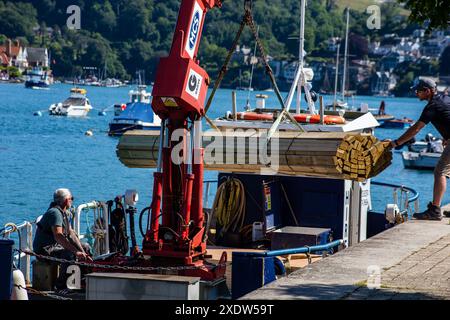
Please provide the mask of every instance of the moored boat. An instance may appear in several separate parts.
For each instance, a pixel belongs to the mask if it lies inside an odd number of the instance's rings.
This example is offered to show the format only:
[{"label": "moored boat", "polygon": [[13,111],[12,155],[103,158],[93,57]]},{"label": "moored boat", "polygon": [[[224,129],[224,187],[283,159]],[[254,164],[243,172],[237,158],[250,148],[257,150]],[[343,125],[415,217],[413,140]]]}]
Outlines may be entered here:
[{"label": "moored boat", "polygon": [[403,151],[402,154],[403,163],[405,168],[412,169],[434,170],[441,156],[441,153],[429,152],[419,152]]},{"label": "moored boat", "polygon": [[93,108],[90,103],[89,99],[86,96],[87,92],[85,89],[75,88],[70,89],[70,96],[63,102],[52,104],[49,108],[49,114],[52,115],[62,116],[79,117],[83,117],[87,115]]},{"label": "moored boat", "polygon": [[48,72],[39,67],[36,67],[27,73],[27,79],[25,82],[25,86],[26,88],[37,89],[44,89],[49,88],[50,84],[50,81]]},{"label": "moored boat", "polygon": [[383,121],[380,125],[380,128],[390,128],[401,129],[408,128],[415,123],[414,122],[412,119],[406,118],[401,119],[397,119],[387,120]]},{"label": "moored boat", "polygon": [[161,120],[153,111],[151,104],[151,94],[145,90],[147,86],[139,85],[137,89],[129,91],[130,101],[126,104],[119,104],[115,106],[115,116],[109,124],[109,129],[108,134],[111,136],[120,136],[125,132],[129,130],[159,130],[161,126]]}]

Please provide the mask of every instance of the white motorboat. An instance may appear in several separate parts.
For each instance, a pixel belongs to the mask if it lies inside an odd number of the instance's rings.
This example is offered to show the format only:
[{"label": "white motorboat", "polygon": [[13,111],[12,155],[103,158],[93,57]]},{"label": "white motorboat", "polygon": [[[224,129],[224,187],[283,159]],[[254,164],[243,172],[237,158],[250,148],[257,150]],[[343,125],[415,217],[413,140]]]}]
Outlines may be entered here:
[{"label": "white motorboat", "polygon": [[87,115],[93,108],[90,103],[88,98],[86,96],[87,91],[84,89],[76,88],[72,88],[70,97],[64,101],[56,104],[52,104],[49,108],[49,114],[52,115],[64,116],[79,117],[83,117]]},{"label": "white motorboat", "polygon": [[443,147],[442,140],[435,137],[430,133],[428,133],[425,138],[425,140],[419,141],[415,141],[408,144],[408,151],[402,151],[402,157],[405,168],[415,169],[419,169],[432,170],[434,169],[442,154],[444,148]]},{"label": "white motorboat", "polygon": [[416,169],[433,170],[441,157],[442,153],[430,152],[423,151],[419,152],[403,151],[402,153],[402,157],[405,168]]}]

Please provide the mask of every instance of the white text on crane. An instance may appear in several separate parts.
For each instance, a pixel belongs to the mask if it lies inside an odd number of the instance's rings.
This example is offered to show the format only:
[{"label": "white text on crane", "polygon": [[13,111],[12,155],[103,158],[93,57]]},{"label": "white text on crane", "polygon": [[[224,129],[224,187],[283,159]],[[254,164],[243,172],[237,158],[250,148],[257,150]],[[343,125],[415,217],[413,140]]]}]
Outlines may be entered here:
[{"label": "white text on crane", "polygon": [[200,6],[197,2],[195,2],[193,14],[191,19],[188,37],[186,40],[185,50],[189,55],[192,60],[194,56],[194,52],[197,45],[198,36],[200,31],[200,28],[203,16],[203,12]]}]

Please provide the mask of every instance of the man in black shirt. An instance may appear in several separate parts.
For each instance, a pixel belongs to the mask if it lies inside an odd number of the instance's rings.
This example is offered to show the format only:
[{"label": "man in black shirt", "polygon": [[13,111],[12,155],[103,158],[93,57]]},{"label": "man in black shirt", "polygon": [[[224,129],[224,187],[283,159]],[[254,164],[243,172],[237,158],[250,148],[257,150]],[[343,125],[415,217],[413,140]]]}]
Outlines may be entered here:
[{"label": "man in black shirt", "polygon": [[431,122],[443,137],[443,142],[444,150],[434,171],[434,178],[433,201],[428,204],[428,209],[421,213],[416,213],[412,216],[417,219],[426,220],[442,220],[440,205],[445,192],[447,183],[446,178],[450,177],[450,97],[436,94],[436,83],[430,79],[423,79],[410,89],[414,89],[417,96],[421,101],[425,100],[429,102],[425,107],[418,121],[412,126],[401,136],[398,139],[391,141],[391,147],[397,147],[407,142],[419,133],[421,129]]}]

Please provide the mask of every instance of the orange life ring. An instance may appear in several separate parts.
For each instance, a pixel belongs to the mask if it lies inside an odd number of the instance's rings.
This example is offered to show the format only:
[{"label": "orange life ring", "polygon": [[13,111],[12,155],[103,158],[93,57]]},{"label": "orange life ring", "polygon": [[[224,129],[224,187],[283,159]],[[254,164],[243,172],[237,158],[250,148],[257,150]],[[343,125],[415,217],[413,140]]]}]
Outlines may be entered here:
[{"label": "orange life ring", "polygon": [[[296,114],[295,113],[294,118],[297,122],[303,123],[307,123],[316,124],[320,123],[320,115],[300,114]],[[344,118],[340,116],[330,115],[324,115],[324,123],[328,125],[331,124],[345,124],[345,120]]]},{"label": "orange life ring", "polygon": [[271,114],[266,113],[246,112],[238,112],[237,115],[237,119],[242,120],[252,120],[269,121],[273,121],[273,115]]}]

